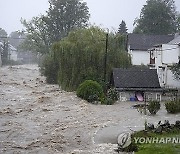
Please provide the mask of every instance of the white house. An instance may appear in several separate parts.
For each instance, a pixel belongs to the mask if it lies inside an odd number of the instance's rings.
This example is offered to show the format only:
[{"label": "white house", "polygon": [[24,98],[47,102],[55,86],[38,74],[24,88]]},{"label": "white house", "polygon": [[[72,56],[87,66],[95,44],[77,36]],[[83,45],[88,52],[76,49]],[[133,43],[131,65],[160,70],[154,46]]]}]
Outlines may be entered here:
[{"label": "white house", "polygon": [[18,56],[17,49],[10,44],[9,45],[9,54],[8,52],[9,56],[9,60],[19,61],[18,60]]},{"label": "white house", "polygon": [[[17,55],[17,49],[10,44],[8,44],[8,59],[11,60],[18,61],[18,56],[17,58],[18,53]],[[2,52],[3,50],[4,43],[0,42],[0,53],[3,54]],[[2,64],[2,60],[0,55],[0,67]]]},{"label": "white house", "polygon": [[168,43],[167,44],[163,44],[157,45],[149,50],[150,56],[150,63],[149,65],[151,69],[157,69],[159,80],[161,87],[176,88],[180,88],[180,81],[175,79],[171,71],[171,67],[174,63],[175,64],[179,63],[180,59],[180,36],[177,37]]},{"label": "white house", "polygon": [[174,36],[172,35],[153,35],[139,34],[135,34],[131,33],[133,34],[128,34],[128,52],[131,56],[133,66],[134,65],[148,65],[150,60],[150,55],[149,57],[148,49],[149,49],[158,44],[165,44],[169,42],[174,39]]}]

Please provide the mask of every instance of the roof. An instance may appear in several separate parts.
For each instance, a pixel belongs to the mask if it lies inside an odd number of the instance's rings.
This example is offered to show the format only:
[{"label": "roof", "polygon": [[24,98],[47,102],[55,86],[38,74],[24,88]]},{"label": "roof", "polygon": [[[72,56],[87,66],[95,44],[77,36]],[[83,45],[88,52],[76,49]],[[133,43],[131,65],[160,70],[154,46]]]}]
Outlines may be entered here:
[{"label": "roof", "polygon": [[115,68],[113,70],[113,76],[114,86],[119,89],[150,89],[161,88],[159,82],[158,78],[157,71],[156,69],[140,68],[131,68],[127,69]]},{"label": "roof", "polygon": [[9,47],[11,51],[17,51],[17,49],[13,46],[10,44],[9,43]]},{"label": "roof", "polygon": [[[9,44],[9,49],[12,51],[17,51],[17,50],[13,45]],[[4,45],[1,41],[0,44],[1,49]]]},{"label": "roof", "polygon": [[174,39],[174,35],[154,35],[138,34],[134,34],[132,33],[128,35],[128,45],[130,45],[130,50],[137,50],[146,51],[156,45],[161,44],[165,44],[169,42]]},{"label": "roof", "polygon": [[180,45],[180,35],[178,36],[168,43],[168,44],[173,45]]}]

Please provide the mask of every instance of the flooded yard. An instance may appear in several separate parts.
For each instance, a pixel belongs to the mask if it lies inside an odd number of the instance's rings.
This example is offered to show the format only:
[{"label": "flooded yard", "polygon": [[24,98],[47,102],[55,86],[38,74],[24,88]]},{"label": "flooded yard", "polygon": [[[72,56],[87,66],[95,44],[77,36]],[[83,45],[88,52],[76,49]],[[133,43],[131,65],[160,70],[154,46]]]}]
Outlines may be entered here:
[{"label": "flooded yard", "polygon": [[117,147],[117,138],[118,134],[127,131],[133,131],[143,129],[145,118],[149,122],[157,123],[160,121],[168,120],[172,123],[180,119],[180,114],[175,115],[167,114],[162,103],[160,111],[154,116],[146,116],[138,112],[132,106],[138,102],[118,102],[114,105],[110,106],[102,105],[94,105],[80,99],[72,92],[66,92],[60,89],[58,85],[47,85],[44,77],[40,75],[38,67],[35,65],[22,65],[20,66],[9,66],[0,68],[0,153],[8,154],[13,153],[52,154],[56,153],[73,154],[91,154],[102,153],[102,154],[117,153],[113,150]]}]

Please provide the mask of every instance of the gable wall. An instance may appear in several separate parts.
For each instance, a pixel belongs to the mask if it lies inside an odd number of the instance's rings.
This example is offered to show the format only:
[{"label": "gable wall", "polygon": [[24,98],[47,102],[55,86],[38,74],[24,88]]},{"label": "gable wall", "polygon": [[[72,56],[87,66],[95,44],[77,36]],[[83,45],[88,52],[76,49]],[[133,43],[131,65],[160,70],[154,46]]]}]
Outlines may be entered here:
[{"label": "gable wall", "polygon": [[153,50],[153,55],[155,58],[155,69],[157,69],[157,73],[158,73],[159,80],[161,87],[180,88],[180,81],[175,79],[169,67],[167,66],[171,66],[175,63],[178,63],[179,59],[178,60],[178,56],[180,56],[180,49],[178,45],[175,45],[163,44],[162,47],[158,48],[155,48],[154,52]]},{"label": "gable wall", "polygon": [[150,57],[148,51],[133,50],[131,50],[130,53],[132,61],[132,64],[135,65],[146,65],[150,63]]}]

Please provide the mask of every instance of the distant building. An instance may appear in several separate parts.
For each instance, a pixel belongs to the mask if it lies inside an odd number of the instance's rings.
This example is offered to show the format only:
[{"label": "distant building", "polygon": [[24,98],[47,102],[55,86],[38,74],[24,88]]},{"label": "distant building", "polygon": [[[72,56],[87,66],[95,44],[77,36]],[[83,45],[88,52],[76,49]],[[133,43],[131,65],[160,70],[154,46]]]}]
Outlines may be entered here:
[{"label": "distant building", "polygon": [[171,66],[180,62],[180,36],[178,36],[166,44],[161,44],[157,45],[150,49],[149,48],[150,56],[150,60],[149,67],[152,69],[156,69],[157,71],[161,87],[174,88],[180,88],[180,81],[175,79],[173,75],[171,70]]},{"label": "distant building", "polygon": [[131,56],[132,60],[132,64],[135,65],[148,65],[150,60],[150,56],[148,52],[148,48],[149,49],[156,45],[161,44],[165,44],[169,42],[174,39],[174,36],[172,35],[153,35],[139,34],[135,34],[131,33],[133,34],[128,34],[128,52]]},{"label": "distant building", "polygon": [[[8,48],[7,46],[8,50],[7,48],[8,51],[7,56],[7,60],[9,60],[18,61],[17,54],[18,54],[17,49],[10,44],[8,42]],[[3,42],[0,42],[0,56],[1,54],[0,59],[0,66],[2,66],[2,61],[4,46],[5,46]]]},{"label": "distant building", "polygon": [[9,52],[8,50],[9,59],[8,57],[9,60],[18,61],[18,54],[17,49],[10,44],[9,45]]}]

